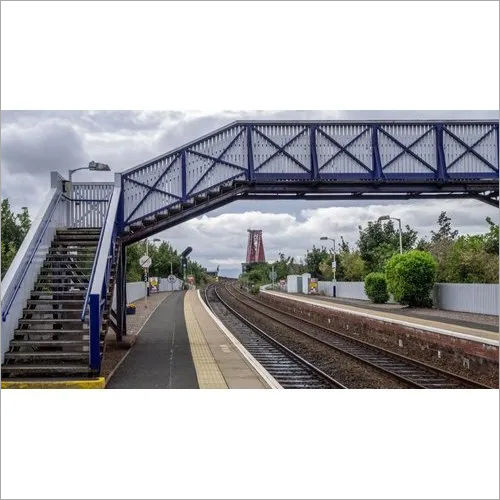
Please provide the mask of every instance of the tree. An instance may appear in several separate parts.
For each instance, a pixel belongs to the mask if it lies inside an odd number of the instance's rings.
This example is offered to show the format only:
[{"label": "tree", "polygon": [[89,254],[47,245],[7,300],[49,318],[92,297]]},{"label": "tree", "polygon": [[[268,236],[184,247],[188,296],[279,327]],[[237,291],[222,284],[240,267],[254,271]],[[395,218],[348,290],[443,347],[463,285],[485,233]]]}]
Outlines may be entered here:
[{"label": "tree", "polygon": [[499,263],[498,254],[487,252],[488,243],[487,235],[468,235],[466,236],[460,236],[450,249],[447,255],[446,261],[442,263],[442,267],[440,270],[440,277],[444,278],[444,282],[471,283],[498,283],[499,273]]},{"label": "tree", "polygon": [[[383,225],[381,221],[369,222],[366,228],[359,226],[359,236],[358,245],[361,257],[365,263],[367,272],[379,272],[383,271],[385,264],[391,256],[399,251],[399,230],[395,229],[393,222],[390,220]],[[405,229],[402,233],[402,244],[404,252],[410,250],[414,247],[417,237],[417,232],[406,225]]]},{"label": "tree", "polygon": [[451,218],[447,216],[446,211],[442,211],[439,216],[437,221],[438,225],[438,231],[431,231],[431,242],[436,243],[442,241],[451,241],[455,239],[458,234],[458,230],[452,230],[451,222]]},{"label": "tree", "polygon": [[14,214],[10,206],[9,200],[6,198],[1,201],[1,273],[3,278],[23,241],[31,226],[31,221],[27,207],[22,208],[20,214]]},{"label": "tree", "polygon": [[435,282],[437,264],[433,256],[428,252],[417,250],[413,250],[403,254],[395,254],[386,264],[385,270],[388,291],[393,295],[395,300],[401,303],[413,306],[428,306],[432,304],[432,300],[430,296],[432,290]]},{"label": "tree", "polygon": [[375,303],[385,303],[389,300],[389,295],[387,289],[387,282],[384,273],[377,273],[373,272],[366,276],[364,285],[365,291],[370,300]]},{"label": "tree", "polygon": [[486,217],[486,221],[489,225],[489,232],[485,236],[485,250],[489,253],[499,255],[499,225],[493,222],[490,217]]},{"label": "tree", "polygon": [[339,266],[338,273],[342,280],[347,281],[362,281],[366,273],[365,263],[360,254],[358,250],[353,252],[341,252],[339,255]]},{"label": "tree", "polygon": [[[150,276],[166,277],[170,274],[172,269],[173,274],[182,278],[183,272],[181,264],[181,258],[177,251],[167,242],[163,242],[157,246],[153,244],[148,244],[148,253],[152,260],[152,264],[148,271]],[[145,279],[144,272],[139,263],[140,257],[146,253],[146,245],[144,240],[133,244],[127,247],[127,281],[141,281]],[[187,274],[194,275],[196,284],[201,284],[206,282],[206,269],[194,260],[188,259],[186,269]]]},{"label": "tree", "polygon": [[312,277],[321,279],[325,279],[320,268],[321,262],[329,260],[331,265],[332,254],[324,247],[319,248],[313,245],[312,250],[308,250],[305,257],[305,262],[306,272],[310,273]]}]

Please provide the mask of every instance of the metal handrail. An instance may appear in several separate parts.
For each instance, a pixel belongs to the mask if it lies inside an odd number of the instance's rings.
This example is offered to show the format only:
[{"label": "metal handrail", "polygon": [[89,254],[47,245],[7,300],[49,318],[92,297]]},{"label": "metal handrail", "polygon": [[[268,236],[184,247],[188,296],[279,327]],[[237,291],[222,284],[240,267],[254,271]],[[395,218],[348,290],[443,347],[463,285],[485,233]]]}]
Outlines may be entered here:
[{"label": "metal handrail", "polygon": [[[86,309],[89,303],[90,293],[92,286],[94,278],[101,247],[104,233],[105,230],[111,204],[115,193],[113,191],[112,195],[109,201],[104,219],[104,223],[101,230],[96,251],[94,258],[91,275],[89,281],[85,298],[84,303],[82,308],[81,319],[82,323],[85,319]],[[106,199],[101,201],[107,201]]]},{"label": "metal handrail", "polygon": [[[52,219],[54,212],[58,205],[59,201],[62,197],[62,193],[60,193],[53,205],[52,209],[50,210],[50,214],[45,223],[28,260],[24,265],[24,268],[21,276],[18,280],[13,292],[11,292],[10,296],[7,301],[7,304],[5,308],[2,307],[2,321],[5,321],[16,296],[20,288],[28,270],[32,262],[45,233]],[[4,301],[3,299],[2,304],[3,306]]]},{"label": "metal handrail", "polygon": [[119,183],[115,187],[108,206],[105,220],[103,226],[91,276],[87,290],[86,299],[82,313],[83,317],[85,312],[86,304],[88,304],[89,310],[89,366],[94,372],[98,372],[100,368],[100,339],[102,320],[102,312],[106,302],[106,284],[109,277],[113,260],[113,247],[117,237],[118,232],[117,227],[117,219],[118,211],[121,195],[121,187]]}]

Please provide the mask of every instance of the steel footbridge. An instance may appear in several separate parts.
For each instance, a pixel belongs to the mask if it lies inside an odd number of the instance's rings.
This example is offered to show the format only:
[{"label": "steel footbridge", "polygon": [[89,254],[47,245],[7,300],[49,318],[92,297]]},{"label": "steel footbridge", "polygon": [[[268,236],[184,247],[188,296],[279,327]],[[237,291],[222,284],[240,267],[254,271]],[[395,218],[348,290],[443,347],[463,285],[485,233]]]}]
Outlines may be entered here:
[{"label": "steel footbridge", "polygon": [[2,283],[2,375],[6,377],[92,375],[99,373],[106,331],[111,327],[119,338],[126,333],[126,245],[236,200],[347,200],[450,199],[473,198],[498,207],[499,155],[498,121],[390,121],[378,122],[332,121],[238,121],[165,154],[118,174],[113,183],[71,183],[55,173],[51,173],[51,189],[39,215],[32,226]]}]

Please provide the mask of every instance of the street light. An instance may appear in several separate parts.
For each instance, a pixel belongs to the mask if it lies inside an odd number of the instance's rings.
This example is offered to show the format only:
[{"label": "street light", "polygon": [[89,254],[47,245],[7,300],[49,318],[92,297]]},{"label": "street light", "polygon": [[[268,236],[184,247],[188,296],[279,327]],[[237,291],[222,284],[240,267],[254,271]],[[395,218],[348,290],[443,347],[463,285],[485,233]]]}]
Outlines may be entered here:
[{"label": "street light", "polygon": [[90,161],[87,167],[82,167],[70,170],[69,171],[69,180],[71,183],[72,177],[72,175],[77,171],[81,170],[100,171],[110,171],[110,167],[106,164],[93,161]]},{"label": "street light", "polygon": [[333,242],[333,260],[332,264],[333,276],[333,294],[332,292],[333,297],[336,297],[336,242],[335,238],[330,238],[326,236],[322,236],[319,240],[325,241],[329,240]]},{"label": "street light", "polygon": [[378,222],[394,219],[392,220],[397,220],[399,224],[399,238],[400,254],[404,253],[403,252],[402,245],[402,229],[401,220],[400,218],[392,217],[388,215],[385,215],[378,218]]}]

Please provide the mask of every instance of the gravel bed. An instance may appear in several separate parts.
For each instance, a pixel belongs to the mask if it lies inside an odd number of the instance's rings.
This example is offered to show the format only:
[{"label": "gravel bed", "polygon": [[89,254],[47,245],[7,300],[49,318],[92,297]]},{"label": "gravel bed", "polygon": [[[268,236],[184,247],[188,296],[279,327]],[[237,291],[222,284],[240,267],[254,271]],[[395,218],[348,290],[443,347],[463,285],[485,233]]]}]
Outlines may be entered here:
[{"label": "gravel bed", "polygon": [[395,379],[391,376],[384,374],[375,368],[371,368],[365,364],[309,338],[270,320],[247,306],[237,301],[221,287],[219,292],[227,303],[259,327],[298,354],[349,388],[409,388],[406,384]]}]

